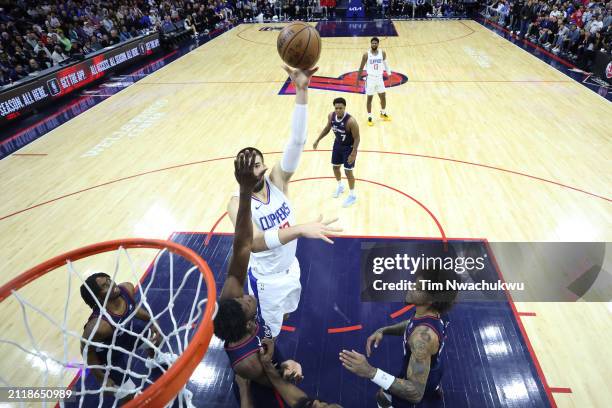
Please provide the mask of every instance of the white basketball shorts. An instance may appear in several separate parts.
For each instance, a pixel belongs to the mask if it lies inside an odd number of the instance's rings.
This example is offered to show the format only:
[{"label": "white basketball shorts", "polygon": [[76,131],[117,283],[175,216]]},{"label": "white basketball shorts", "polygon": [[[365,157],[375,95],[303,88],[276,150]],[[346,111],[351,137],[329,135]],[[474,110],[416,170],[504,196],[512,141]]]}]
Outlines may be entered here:
[{"label": "white basketball shorts", "polygon": [[376,94],[385,93],[386,89],[384,84],[384,80],[381,76],[381,78],[374,78],[366,77],[366,95],[372,95]]},{"label": "white basketball shorts", "polygon": [[258,299],[260,311],[264,321],[270,328],[274,338],[280,333],[284,315],[293,312],[297,309],[301,295],[300,268],[297,258],[295,258],[289,269],[280,272],[262,275],[253,273],[251,268],[249,268],[248,275],[248,283],[249,293]]}]

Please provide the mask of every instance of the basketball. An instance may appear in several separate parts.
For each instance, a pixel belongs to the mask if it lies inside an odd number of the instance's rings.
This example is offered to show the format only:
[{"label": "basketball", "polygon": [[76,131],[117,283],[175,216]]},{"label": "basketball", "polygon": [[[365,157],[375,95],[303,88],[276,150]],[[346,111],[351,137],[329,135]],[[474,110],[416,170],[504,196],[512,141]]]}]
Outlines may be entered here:
[{"label": "basketball", "polygon": [[304,69],[312,68],[317,63],[320,56],[321,48],[321,39],[318,31],[312,26],[306,23],[297,21],[289,24],[280,32],[277,41],[277,49],[280,56],[285,63],[290,66],[295,68]]}]

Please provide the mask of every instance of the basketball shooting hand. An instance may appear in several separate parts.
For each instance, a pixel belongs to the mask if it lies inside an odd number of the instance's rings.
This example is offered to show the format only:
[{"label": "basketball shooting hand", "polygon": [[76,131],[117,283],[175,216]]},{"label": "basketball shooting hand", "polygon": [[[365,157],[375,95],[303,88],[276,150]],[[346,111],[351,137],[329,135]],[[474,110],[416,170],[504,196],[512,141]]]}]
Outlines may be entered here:
[{"label": "basketball shooting hand", "polygon": [[320,68],[316,67],[307,70],[293,69],[286,65],[284,65],[283,68],[287,73],[291,79],[297,89],[303,90],[307,88],[309,84],[312,75]]},{"label": "basketball shooting hand", "polygon": [[381,330],[378,330],[368,337],[366,345],[366,353],[367,357],[371,357],[372,347],[372,343],[374,343],[374,348],[377,348],[380,342],[383,338],[383,334]]},{"label": "basketball shooting hand", "polygon": [[328,236],[338,232],[342,232],[342,228],[332,227],[329,225],[339,220],[337,218],[327,221],[323,221],[323,217],[321,214],[317,221],[301,225],[300,237],[315,239],[320,239],[328,243],[333,244],[332,240],[328,238]]},{"label": "basketball shooting hand", "polygon": [[256,156],[251,150],[248,150],[241,154],[234,160],[235,172],[235,177],[240,186],[241,190],[249,192],[252,192],[255,186],[264,176],[267,169],[265,170],[257,177],[254,173],[254,168]]},{"label": "basketball shooting hand", "polygon": [[340,353],[340,360],[345,368],[362,378],[366,378],[373,379],[376,372],[376,369],[369,364],[365,356],[353,350],[352,351],[344,350]]}]

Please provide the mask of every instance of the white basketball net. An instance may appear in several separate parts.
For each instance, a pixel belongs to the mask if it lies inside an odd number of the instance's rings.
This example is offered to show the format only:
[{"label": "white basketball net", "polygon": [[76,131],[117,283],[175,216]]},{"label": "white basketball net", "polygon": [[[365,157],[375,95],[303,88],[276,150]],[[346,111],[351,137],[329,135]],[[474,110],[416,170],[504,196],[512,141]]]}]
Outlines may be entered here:
[{"label": "white basketball net", "polygon": [[[92,406],[92,397],[97,400],[97,406],[117,406],[122,397],[141,394],[145,387],[153,383],[150,378],[153,370],[167,371],[169,367],[186,349],[193,333],[200,322],[207,298],[200,299],[202,286],[205,282],[196,265],[192,265],[183,276],[178,287],[174,287],[175,265],[174,258],[185,259],[165,249],[158,253],[154,261],[147,284],[139,289],[140,297],[135,307],[122,324],[117,324],[107,311],[106,306],[111,291],[109,291],[102,305],[88,286],[85,286],[96,301],[100,314],[95,320],[95,325],[90,338],[83,338],[81,333],[67,326],[68,312],[72,290],[72,280],[76,277],[81,285],[85,280],[69,259],[66,264],[68,275],[68,295],[65,302],[63,318],[59,321],[16,291],[12,291],[12,297],[18,301],[29,341],[18,342],[4,337],[4,333],[0,333],[0,343],[14,347],[16,353],[23,353],[42,362],[45,367],[42,378],[42,384],[35,384],[38,388],[48,386],[49,370],[50,366],[61,367],[61,374],[71,375],[75,364],[68,361],[69,350],[68,340],[71,336],[85,343],[82,355],[83,364],[78,381],[74,385],[72,389],[79,407]],[[57,336],[63,337],[63,356],[50,355],[39,346],[30,323],[29,313],[37,313],[58,329]],[[153,312],[147,296],[153,282],[159,283],[156,279],[159,261],[167,253],[169,257],[168,284],[164,289],[169,291],[169,302],[161,311]],[[132,332],[129,327],[139,307],[144,308],[151,317],[151,322],[155,323],[163,339],[160,345],[156,346],[146,336],[148,329],[140,333]],[[124,381],[115,388],[108,388],[100,384],[94,389],[86,389],[86,373],[88,369],[99,369],[104,371],[104,385],[109,377],[111,369],[122,373]],[[123,367],[108,365],[87,365],[87,354],[90,347],[107,350],[108,362],[112,352],[125,353],[127,364]],[[190,277],[194,273],[198,275],[195,296],[189,295],[192,301],[187,320],[180,325],[174,312],[180,317],[186,312],[185,307],[175,311],[175,300],[180,296]],[[100,325],[103,316],[113,327],[114,331],[110,345],[91,340]],[[114,282],[120,265],[120,260],[122,253],[127,258],[134,283],[139,280],[132,260],[127,250],[121,247],[116,250],[115,270],[111,276]],[[191,392],[184,386],[177,395],[168,405],[177,402],[179,407],[191,407]],[[122,332],[138,338],[131,350],[115,345],[115,340]],[[34,384],[11,384],[5,378],[4,373],[0,373],[0,385],[6,387],[26,387]],[[157,322],[162,315],[169,318],[173,327],[165,329]],[[147,369],[138,371],[133,367],[136,362],[142,362]],[[149,358],[149,352],[143,348],[150,348],[154,350],[155,358]],[[55,406],[57,401],[44,403],[43,406]],[[194,290],[190,281],[187,289]],[[60,400],[59,405],[64,408],[65,403]]]}]

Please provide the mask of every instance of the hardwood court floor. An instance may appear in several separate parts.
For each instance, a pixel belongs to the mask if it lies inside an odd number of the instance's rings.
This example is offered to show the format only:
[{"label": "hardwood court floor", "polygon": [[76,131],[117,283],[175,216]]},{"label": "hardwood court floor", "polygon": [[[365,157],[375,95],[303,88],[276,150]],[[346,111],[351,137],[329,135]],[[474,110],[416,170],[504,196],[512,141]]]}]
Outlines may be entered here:
[{"label": "hardwood court floor", "polygon": [[[294,179],[330,177],[331,135],[320,143],[320,151],[310,151],[336,96],[347,98],[347,110],[359,120],[362,140],[356,166],[358,204],[342,210],[341,202],[330,198],[335,183],[330,178],[293,183],[290,192],[301,223],[319,216],[340,217],[340,225],[351,235],[486,238],[490,241],[612,241],[612,142],[612,104],[474,21],[437,21],[429,22],[394,22],[399,36],[380,38],[393,70],[408,76],[409,82],[388,90],[388,110],[394,121],[366,127],[365,95],[314,89],[309,92],[309,145]],[[47,156],[10,156],[0,162],[0,234],[1,284],[53,255],[94,242],[132,236],[167,238],[172,231],[209,231],[225,210],[227,200],[236,187],[230,158],[243,146],[255,146],[264,152],[280,152],[288,135],[294,97],[278,94],[286,79],[275,48],[277,31],[259,31],[260,25],[240,25],[119,93],[18,151]],[[519,311],[537,313],[523,321],[550,387],[571,387],[572,393],[554,394],[560,407],[605,406],[611,395],[606,380],[612,373],[607,342],[612,324],[606,303],[517,303]],[[318,76],[335,77],[356,70],[370,38],[324,38]],[[65,301],[65,278],[55,274],[26,291],[49,313],[61,319]],[[17,372],[12,368],[23,365],[24,355],[0,345],[0,376],[26,386],[40,376],[40,364],[30,361],[30,369]],[[0,313],[0,330],[26,342],[18,307],[12,302],[4,303]],[[75,292],[70,303],[72,329],[79,332],[88,313]],[[41,325],[40,344],[61,351],[61,344]],[[69,358],[79,362],[77,342],[71,343]],[[232,231],[227,217],[218,226],[217,231]],[[143,271],[150,258],[150,253],[136,259]],[[281,157],[275,153],[265,156],[270,166]],[[90,270],[106,267],[96,261],[85,267]]]}]

